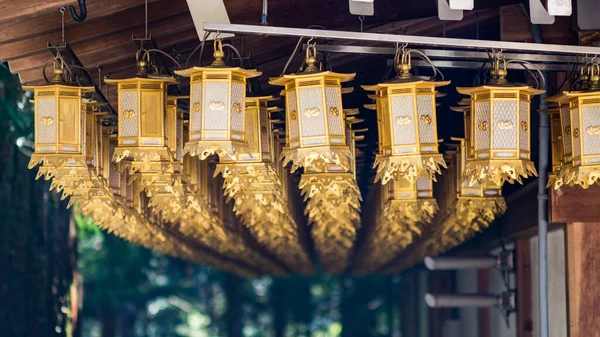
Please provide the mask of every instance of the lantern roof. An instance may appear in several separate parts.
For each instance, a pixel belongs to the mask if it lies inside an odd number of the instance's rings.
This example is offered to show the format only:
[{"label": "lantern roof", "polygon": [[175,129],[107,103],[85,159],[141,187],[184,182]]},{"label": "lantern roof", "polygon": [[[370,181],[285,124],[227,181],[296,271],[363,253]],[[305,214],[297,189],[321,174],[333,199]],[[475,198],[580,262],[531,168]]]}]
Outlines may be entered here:
[{"label": "lantern roof", "polygon": [[531,95],[537,95],[541,94],[545,92],[544,90],[536,89],[532,87],[527,85],[515,84],[489,84],[485,85],[476,87],[457,87],[456,89],[460,94],[467,95],[472,95],[477,92],[484,91],[512,91],[516,90],[523,91]]},{"label": "lantern roof", "polygon": [[73,84],[63,83],[48,83],[46,84],[34,86],[24,86],[21,88],[27,91],[31,91],[34,90],[38,88],[47,88],[51,87],[58,88],[67,88],[71,89],[75,88],[79,88],[84,92],[92,92],[96,89],[92,86],[81,86]]},{"label": "lantern roof", "polygon": [[460,112],[464,112],[470,110],[470,105],[461,105],[457,106],[453,106],[449,107],[451,111]]},{"label": "lantern roof", "polygon": [[269,85],[275,85],[284,86],[288,81],[298,79],[313,77],[338,77],[341,83],[350,81],[355,78],[356,73],[349,73],[347,74],[343,73],[339,73],[331,71],[322,71],[320,72],[314,72],[296,73],[292,74],[284,75],[278,78],[269,78]]},{"label": "lantern roof", "polygon": [[366,85],[361,87],[367,91],[375,91],[386,88],[391,88],[414,87],[418,86],[421,87],[439,87],[448,85],[452,82],[448,81],[432,81],[415,78],[402,79],[400,78],[396,78],[390,81],[373,85]]},{"label": "lantern roof", "polygon": [[135,82],[160,82],[165,83],[168,85],[172,84],[176,84],[178,83],[176,79],[172,77],[163,77],[153,76],[150,76],[146,77],[135,77],[123,79],[105,79],[105,83],[110,84],[126,83]]},{"label": "lantern roof", "polygon": [[252,78],[260,76],[263,72],[260,72],[255,69],[246,69],[239,67],[231,67],[224,65],[210,65],[212,66],[200,67],[195,66],[187,69],[181,70],[176,70],[175,74],[185,77],[190,77],[197,73],[208,72],[221,72],[226,71],[238,73],[242,73],[247,78]]},{"label": "lantern roof", "polygon": [[563,96],[564,95],[566,99],[574,98],[575,97],[583,97],[596,96],[600,96],[600,91],[596,90],[586,90],[584,91],[569,91],[563,92]]},{"label": "lantern roof", "polygon": [[254,100],[270,102],[271,101],[275,101],[281,99],[278,97],[274,97],[271,95],[267,96],[248,96],[247,95],[246,100]]}]

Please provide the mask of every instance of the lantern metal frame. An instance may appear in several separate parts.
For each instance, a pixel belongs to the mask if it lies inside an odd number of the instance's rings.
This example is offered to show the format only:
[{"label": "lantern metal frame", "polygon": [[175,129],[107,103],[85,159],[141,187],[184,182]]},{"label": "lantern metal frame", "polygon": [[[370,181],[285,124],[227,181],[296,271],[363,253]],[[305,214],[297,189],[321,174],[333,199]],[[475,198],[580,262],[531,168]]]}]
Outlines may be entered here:
[{"label": "lantern metal frame", "polygon": [[[414,77],[410,72],[412,68],[411,61],[411,53],[418,53],[414,50],[398,50],[395,59],[398,77],[388,82],[362,87],[368,91],[374,91],[378,118],[379,140],[379,152],[376,156],[374,165],[377,169],[376,181],[381,180],[382,184],[386,184],[393,179],[405,179],[413,183],[420,177],[425,177],[435,181],[435,174],[441,174],[440,167],[446,167],[443,158],[438,149],[436,99],[438,93],[436,88],[450,84],[450,81],[440,81],[426,80]],[[437,74],[436,68],[432,65]]]}]

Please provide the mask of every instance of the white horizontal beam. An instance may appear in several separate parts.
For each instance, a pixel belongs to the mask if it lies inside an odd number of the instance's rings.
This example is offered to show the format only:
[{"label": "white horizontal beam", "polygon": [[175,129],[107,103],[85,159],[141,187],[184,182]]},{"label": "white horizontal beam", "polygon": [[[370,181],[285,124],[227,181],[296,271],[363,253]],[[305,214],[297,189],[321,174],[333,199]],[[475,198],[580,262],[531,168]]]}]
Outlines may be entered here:
[{"label": "white horizontal beam", "polygon": [[425,257],[424,262],[426,266],[429,270],[448,270],[471,269],[487,269],[499,266],[500,262],[498,257],[490,256],[474,256],[470,257]]},{"label": "white horizontal beam", "polygon": [[468,295],[464,294],[460,295],[456,294],[433,294],[427,293],[425,296],[425,300],[428,306],[432,308],[460,308],[471,307],[488,308],[498,306],[501,300],[499,296],[491,295]]},{"label": "white horizontal beam", "polygon": [[594,47],[579,46],[569,45],[543,44],[501,41],[480,40],[403,35],[327,30],[253,25],[204,23],[204,29],[211,32],[232,33],[251,35],[309,37],[326,39],[360,41],[369,42],[396,43],[414,45],[461,48],[529,52],[548,54],[566,54],[595,55],[600,54],[600,47]]}]

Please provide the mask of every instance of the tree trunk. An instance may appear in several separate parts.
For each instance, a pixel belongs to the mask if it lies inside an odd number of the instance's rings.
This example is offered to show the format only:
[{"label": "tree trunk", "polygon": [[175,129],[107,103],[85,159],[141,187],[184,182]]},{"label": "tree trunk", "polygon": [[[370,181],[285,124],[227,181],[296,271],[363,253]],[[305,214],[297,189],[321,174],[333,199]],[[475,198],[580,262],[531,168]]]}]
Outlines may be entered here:
[{"label": "tree trunk", "polygon": [[102,337],[116,337],[116,320],[115,309],[112,305],[107,305],[102,308],[100,313],[102,328]]},{"label": "tree trunk", "polygon": [[271,306],[273,313],[273,324],[275,333],[274,337],[284,337],[287,323],[287,319],[285,303],[285,291],[286,287],[285,280],[279,279],[274,279],[272,284],[270,288],[270,298]]},{"label": "tree trunk", "polygon": [[225,293],[227,301],[227,310],[225,314],[225,318],[227,330],[227,337],[242,337],[242,329],[243,325],[242,320],[242,291],[243,279],[233,274],[226,274],[225,281]]},{"label": "tree trunk", "polygon": [[29,158],[20,152],[6,132],[8,126],[6,121],[0,121],[0,198],[0,264],[3,270],[0,274],[0,297],[5,308],[10,308],[10,312],[0,314],[0,326],[2,326],[2,335],[11,336],[65,336],[66,318],[61,309],[65,304],[72,276],[72,264],[69,259],[70,251],[68,236],[70,214],[66,209],[66,203],[59,201],[58,196],[48,192],[49,183],[42,181],[34,181],[37,169],[28,170],[27,166]]}]

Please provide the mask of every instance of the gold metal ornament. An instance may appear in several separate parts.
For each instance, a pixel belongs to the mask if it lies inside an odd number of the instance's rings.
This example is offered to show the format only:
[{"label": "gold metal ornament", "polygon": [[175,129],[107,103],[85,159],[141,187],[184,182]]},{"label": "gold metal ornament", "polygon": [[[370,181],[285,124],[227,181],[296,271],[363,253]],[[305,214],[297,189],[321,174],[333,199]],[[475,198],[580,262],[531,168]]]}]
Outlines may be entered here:
[{"label": "gold metal ornament", "polygon": [[530,105],[531,97],[543,93],[543,90],[538,90],[526,85],[513,85],[508,83],[506,79],[506,60],[498,58],[493,62],[492,78],[487,85],[471,88],[457,88],[458,92],[470,97],[472,125],[477,127],[473,129],[472,140],[474,153],[467,161],[465,166],[464,179],[468,180],[470,185],[481,184],[501,185],[507,181],[511,183],[521,182],[521,178],[537,175],[534,165],[530,158],[530,134],[527,127],[530,121]]},{"label": "gold metal ornament", "polygon": [[370,86],[362,86],[366,90],[375,92],[376,105],[379,134],[379,152],[376,157],[374,165],[377,169],[376,181],[381,180],[382,184],[386,184],[393,179],[405,179],[411,183],[416,182],[421,176],[435,181],[435,174],[441,174],[440,167],[446,167],[442,156],[438,151],[438,144],[436,114],[436,87],[448,85],[450,81],[431,81],[413,77],[411,73],[411,51],[398,52],[395,60],[399,76],[390,81]]},{"label": "gold metal ornament", "polygon": [[282,150],[283,166],[292,163],[292,172],[301,167],[305,168],[299,183],[306,204],[305,213],[312,225],[311,233],[317,254],[327,272],[337,274],[343,272],[353,251],[357,228],[361,222],[359,213],[361,198],[356,182],[355,171],[354,151],[348,144],[349,131],[346,124],[346,115],[342,105],[342,94],[349,91],[342,90],[341,83],[354,79],[355,74],[342,74],[329,71],[320,71],[317,65],[317,52],[314,45],[309,45],[306,52],[306,67],[303,72],[269,80],[270,84],[284,87],[283,95],[286,99],[286,145]]},{"label": "gold metal ornament", "polygon": [[557,105],[560,112],[560,116],[564,132],[563,141],[564,161],[557,173],[554,185],[556,190],[564,184],[571,186],[577,185],[585,189],[594,184],[600,184],[600,128],[599,124],[600,118],[600,65],[593,64],[588,67],[588,80],[584,91],[570,91],[548,98],[548,101]]},{"label": "gold metal ornament", "polygon": [[222,157],[216,168],[215,174],[222,174],[224,181],[223,187],[225,196],[229,199],[234,199],[234,211],[257,240],[291,269],[301,274],[311,274],[313,270],[312,263],[299,239],[297,225],[292,216],[282,186],[282,176],[275,170],[278,165],[275,155],[274,134],[271,125],[270,112],[278,111],[276,107],[269,107],[267,103],[274,100],[272,96],[246,97],[244,132],[249,146],[248,154],[239,154],[235,157]]},{"label": "gold metal ornament", "polygon": [[51,189],[63,193],[63,199],[73,194],[79,189],[85,190],[89,185],[89,174],[86,156],[85,136],[86,132],[86,116],[82,102],[84,93],[93,91],[93,87],[84,87],[67,84],[62,78],[64,66],[62,59],[54,59],[55,76],[52,82],[46,85],[36,86],[26,86],[22,89],[34,91],[34,119],[35,123],[34,150],[29,163],[30,169],[40,164],[36,178],[43,177],[47,180],[52,180]]},{"label": "gold metal ornament", "polygon": [[234,157],[238,154],[247,152],[248,146],[244,132],[245,119],[244,108],[246,93],[246,80],[261,75],[259,71],[226,66],[223,60],[223,46],[220,39],[215,39],[214,44],[215,50],[214,54],[215,60],[209,67],[193,67],[185,70],[175,71],[178,75],[190,78],[190,105],[194,108],[190,111],[189,138],[184,147],[184,152],[193,156],[198,156],[203,160],[213,154],[217,154],[221,157]]},{"label": "gold metal ornament", "polygon": [[[283,151],[284,166],[291,161],[293,173],[298,167],[310,168],[320,172],[326,171],[328,166],[335,165],[347,171],[350,167],[350,150],[345,143],[346,134],[344,118],[342,112],[342,94],[341,83],[352,80],[356,74],[342,74],[329,71],[319,71],[316,65],[316,49],[312,45],[307,48],[306,55],[307,69],[302,73],[286,75],[269,80],[270,85],[283,86],[286,100],[286,146]],[[322,113],[323,111],[332,113]]]}]

